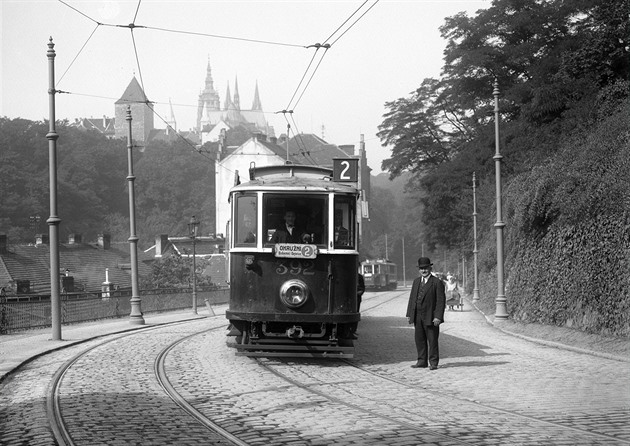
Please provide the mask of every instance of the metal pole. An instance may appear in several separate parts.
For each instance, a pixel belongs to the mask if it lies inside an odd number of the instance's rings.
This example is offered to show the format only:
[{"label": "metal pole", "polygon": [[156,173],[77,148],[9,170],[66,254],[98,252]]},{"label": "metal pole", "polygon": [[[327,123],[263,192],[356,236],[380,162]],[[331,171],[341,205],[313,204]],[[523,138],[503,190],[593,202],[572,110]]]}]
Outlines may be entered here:
[{"label": "metal pole", "polygon": [[474,237],[473,260],[474,286],[473,293],[473,302],[477,302],[479,300],[478,275],[478,258],[477,235],[477,221],[476,198],[476,176],[474,171],[473,173],[473,221]]},{"label": "metal pole", "polygon": [[406,287],[406,273],[405,250],[405,240],[403,236],[402,241],[402,250],[403,276],[403,286]]},{"label": "metal pole", "polygon": [[132,295],[130,301],[131,306],[130,319],[130,323],[134,325],[144,325],[145,321],[141,309],[141,300],[139,296],[138,275],[137,245],[138,241],[136,234],[135,207],[135,192],[134,185],[135,177],[133,173],[133,155],[132,150],[133,146],[132,133],[132,123],[131,108],[128,104],[126,115],[126,120],[128,123],[128,142],[127,146],[128,150],[128,174],[127,178],[128,182],[130,223],[130,236],[128,239],[130,246],[130,256],[132,276]]},{"label": "metal pole", "polygon": [[47,221],[49,228],[50,264],[51,310],[52,328],[52,340],[61,340],[61,311],[60,287],[59,236],[59,225],[61,220],[57,215],[57,167],[56,142],[59,136],[56,132],[55,101],[55,94],[54,59],[56,55],[54,49],[54,44],[51,36],[48,45],[47,55],[49,68],[49,131],[46,136],[49,143],[49,171],[50,215]]},{"label": "metal pole", "polygon": [[192,261],[193,266],[192,277],[193,281],[192,300],[192,310],[194,314],[197,314],[197,297],[196,274],[196,227],[195,231],[192,236],[193,242],[193,263]]},{"label": "metal pole", "polygon": [[192,216],[189,224],[188,225],[193,247],[192,272],[191,271],[192,279],[192,309],[194,314],[197,314],[197,292],[196,269],[196,237],[198,228],[200,223],[195,216]]},{"label": "metal pole", "polygon": [[499,86],[498,81],[495,77],[493,96],[494,94],[495,130],[495,142],[496,152],[494,157],[495,163],[496,202],[496,212],[497,220],[495,224],[497,244],[497,296],[495,301],[496,305],[495,315],[495,319],[503,320],[507,319],[508,315],[506,307],[506,298],[504,292],[504,264],[503,229],[505,224],[502,220],[501,159],[499,136]]}]

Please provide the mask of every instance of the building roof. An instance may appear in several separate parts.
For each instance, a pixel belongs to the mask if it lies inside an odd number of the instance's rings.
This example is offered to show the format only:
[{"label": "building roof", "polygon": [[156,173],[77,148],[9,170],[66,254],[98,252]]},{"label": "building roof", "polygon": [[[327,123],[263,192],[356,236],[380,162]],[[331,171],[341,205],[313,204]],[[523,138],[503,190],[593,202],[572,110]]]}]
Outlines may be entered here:
[{"label": "building roof", "polygon": [[345,158],[353,156],[353,153],[348,153],[335,144],[330,144],[316,135],[312,134],[299,134],[289,139],[289,151],[296,162],[303,164],[311,164],[331,168],[333,164],[332,160],[335,158]]},{"label": "building roof", "polygon": [[[129,250],[129,245],[125,243],[113,243],[107,250],[95,243],[91,244],[78,243],[74,244],[64,244],[59,245],[59,256],[60,276],[67,270],[70,276],[74,277],[75,290],[99,291],[103,282],[105,282],[107,268],[109,281],[120,288],[126,288],[131,286],[131,270]],[[4,253],[0,254],[0,285],[9,289],[14,289],[18,281],[30,281],[30,293],[50,293],[50,249],[48,244],[10,245]],[[138,252],[138,272],[140,276],[149,274],[151,270],[149,263],[153,258]]]},{"label": "building roof", "polygon": [[119,100],[115,102],[115,104],[132,103],[145,103],[149,101],[144,92],[142,88],[135,77],[133,77],[123,94]]},{"label": "building roof", "polygon": [[105,135],[109,137],[114,137],[115,133],[115,118],[108,118],[104,115],[103,118],[84,118],[76,119],[72,126],[82,129],[87,130],[94,130]]}]

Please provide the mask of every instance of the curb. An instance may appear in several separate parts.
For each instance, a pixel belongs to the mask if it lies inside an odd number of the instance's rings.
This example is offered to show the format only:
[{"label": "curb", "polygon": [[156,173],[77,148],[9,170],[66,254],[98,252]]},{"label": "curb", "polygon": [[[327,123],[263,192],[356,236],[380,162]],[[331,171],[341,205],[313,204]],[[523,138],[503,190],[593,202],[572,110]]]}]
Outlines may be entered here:
[{"label": "curb", "polygon": [[465,300],[477,311],[485,317],[487,323],[503,333],[512,336],[546,346],[575,352],[617,361],[622,362],[630,362],[630,358],[607,353],[600,352],[588,349],[580,348],[557,342],[545,340],[539,338],[535,338],[510,331],[500,326],[500,323],[496,323],[480,309],[466,295]]}]

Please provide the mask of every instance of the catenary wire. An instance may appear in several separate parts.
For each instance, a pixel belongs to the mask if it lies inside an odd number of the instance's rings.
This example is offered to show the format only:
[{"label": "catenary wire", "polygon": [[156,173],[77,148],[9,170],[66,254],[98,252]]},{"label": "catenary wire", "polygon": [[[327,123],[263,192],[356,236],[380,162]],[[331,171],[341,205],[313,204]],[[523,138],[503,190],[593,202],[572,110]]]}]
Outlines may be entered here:
[{"label": "catenary wire", "polygon": [[326,43],[345,25],[368,1],[368,0],[365,0],[345,21],[323,42]]},{"label": "catenary wire", "polygon": [[94,29],[76,55],[66,69],[60,78],[58,82],[59,83],[61,82],[66,74],[70,69],[78,58],[79,56],[87,45],[101,24],[97,23]]},{"label": "catenary wire", "polygon": [[[293,109],[298,104],[305,93],[319,67],[328,49],[342,37],[363,17],[377,4],[379,0],[377,0],[360,16],[339,36],[331,44],[325,43],[329,40],[355,16],[367,2],[366,0],[327,38],[324,44],[316,44],[307,46],[268,41],[263,40],[242,38],[184,31],[155,27],[136,25],[135,21],[138,16],[141,0],[139,0],[134,17],[134,22],[128,25],[113,25],[100,22],[90,17],[81,11],[62,0],[58,1],[97,24],[96,27],[71,64],[76,60],[89,41],[99,25],[108,26],[125,27],[130,29],[136,62],[145,99],[152,112],[159,116],[149,104],[146,94],[138,52],[133,32],[134,28],[142,28],[156,30],[166,32],[171,32],[243,41],[256,43],[300,47],[306,48],[315,47],[316,51],[291,98],[289,105],[292,102],[304,81],[319,49],[324,48],[325,50],[311,74],[296,102],[293,105]],[[304,147],[304,143],[298,132],[298,137]],[[70,70],[70,65],[63,74],[65,75]],[[191,143],[183,137],[183,139],[189,144]],[[299,150],[301,153],[306,151]],[[195,147],[195,151],[199,152]]]},{"label": "catenary wire", "polygon": [[376,0],[363,14],[359,17],[338,37],[330,44],[331,46],[335,44],[342,37],[362,18],[380,1]]}]

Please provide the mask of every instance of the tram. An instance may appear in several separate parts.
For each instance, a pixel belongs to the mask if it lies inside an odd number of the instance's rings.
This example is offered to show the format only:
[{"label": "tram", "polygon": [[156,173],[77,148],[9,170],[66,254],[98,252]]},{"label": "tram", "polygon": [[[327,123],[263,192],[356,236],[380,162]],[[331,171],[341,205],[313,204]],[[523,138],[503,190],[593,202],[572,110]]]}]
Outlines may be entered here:
[{"label": "tram", "polygon": [[[354,352],[353,342],[360,317],[357,304],[358,235],[357,210],[359,191],[355,182],[334,179],[333,169],[314,166],[287,164],[249,168],[250,181],[234,186],[230,191],[231,218],[227,230],[228,266],[230,286],[230,298],[226,316],[230,323],[227,345],[236,348],[237,355],[256,356],[352,357]],[[288,223],[293,224],[292,235],[287,228]]]},{"label": "tram", "polygon": [[365,289],[396,289],[398,284],[397,279],[397,265],[385,259],[379,259],[369,260],[362,261],[359,271],[364,277],[365,285]]}]

